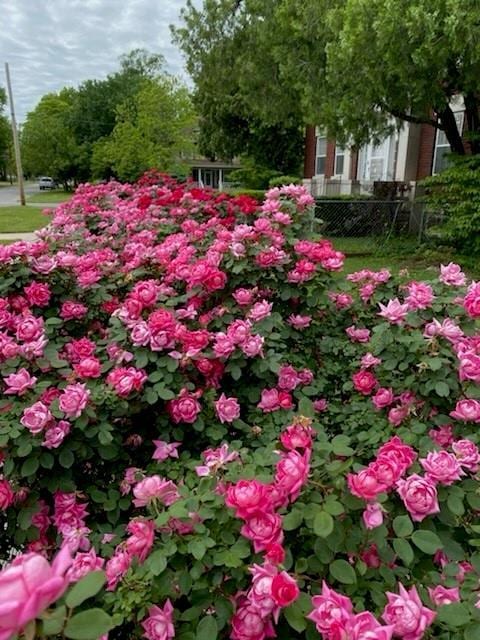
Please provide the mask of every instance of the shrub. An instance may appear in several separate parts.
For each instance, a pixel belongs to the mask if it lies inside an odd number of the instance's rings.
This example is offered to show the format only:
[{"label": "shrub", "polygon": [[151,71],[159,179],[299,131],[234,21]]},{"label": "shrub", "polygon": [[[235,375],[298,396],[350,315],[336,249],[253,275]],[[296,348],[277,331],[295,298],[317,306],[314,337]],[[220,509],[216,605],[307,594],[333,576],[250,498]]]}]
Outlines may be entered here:
[{"label": "shrub", "polygon": [[281,175],[270,179],[269,184],[270,188],[276,187],[280,187],[284,185],[295,184],[302,184],[302,178],[298,176]]},{"label": "shrub", "polygon": [[445,217],[445,226],[446,238],[462,253],[480,255],[480,158],[477,155],[454,159],[452,164],[440,174],[426,179],[423,183],[427,189],[426,201],[429,209],[434,213],[443,213]]},{"label": "shrub", "polygon": [[[331,275],[342,267],[343,257],[329,242],[312,235],[313,201],[300,186],[271,190],[260,208],[251,199],[192,188],[150,175],[138,185],[82,185],[71,200],[57,208],[54,219],[37,243],[18,243],[0,248],[0,372],[4,379],[0,432],[4,474],[0,481],[3,553],[26,551],[48,554],[63,543],[73,557],[67,573],[72,583],[104,568],[107,590],[101,590],[101,573],[86,601],[58,592],[57,608],[40,615],[40,634],[95,640],[114,626],[110,638],[203,638],[262,639],[276,632],[279,638],[332,638],[337,631],[350,639],[433,636],[446,640],[475,638],[479,615],[476,605],[480,568],[475,514],[480,508],[477,474],[480,461],[476,423],[480,422],[478,343],[474,325],[480,314],[480,292],[454,264],[443,267],[438,282],[428,284],[393,278],[389,272],[363,270],[344,279]],[[0,614],[0,635],[12,631]],[[73,631],[69,609],[74,606],[76,621]]]}]

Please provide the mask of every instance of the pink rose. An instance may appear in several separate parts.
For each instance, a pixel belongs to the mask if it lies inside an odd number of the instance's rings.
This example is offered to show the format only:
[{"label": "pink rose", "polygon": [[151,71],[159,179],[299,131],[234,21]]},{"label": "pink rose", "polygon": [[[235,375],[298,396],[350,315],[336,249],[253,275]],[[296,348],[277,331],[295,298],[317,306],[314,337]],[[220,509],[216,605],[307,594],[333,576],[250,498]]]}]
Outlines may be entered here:
[{"label": "pink rose", "polygon": [[236,483],[228,487],[225,499],[226,506],[236,509],[236,516],[245,519],[250,517],[258,511],[264,511],[269,509],[270,503],[267,493],[267,486],[255,480],[241,480]]},{"label": "pink rose", "polygon": [[83,304],[72,301],[67,301],[62,304],[60,312],[60,317],[65,320],[81,319],[87,314],[88,308]]},{"label": "pink rose", "polygon": [[232,295],[236,302],[241,306],[247,306],[253,303],[255,296],[255,291],[251,289],[240,288],[235,291]]},{"label": "pink rose", "polygon": [[140,563],[143,563],[149,554],[154,542],[155,530],[155,523],[151,520],[138,518],[130,521],[127,526],[127,532],[131,534],[125,542],[125,547],[127,551],[132,557],[136,557]]},{"label": "pink rose", "polygon": [[153,306],[157,300],[159,289],[159,283],[155,280],[151,279],[137,282],[129,295],[132,298],[140,302],[145,307]]},{"label": "pink rose", "polygon": [[368,503],[362,515],[364,524],[367,529],[373,529],[382,525],[383,521],[383,509],[379,503]]},{"label": "pink rose", "polygon": [[132,558],[128,552],[118,547],[114,554],[107,562],[105,567],[105,571],[107,579],[107,590],[111,591],[115,590],[116,586],[131,566]]},{"label": "pink rose", "polygon": [[95,551],[92,547],[89,552],[78,552],[73,559],[72,564],[68,570],[66,576],[70,583],[78,581],[92,571],[96,571],[102,569],[105,560],[97,556]]},{"label": "pink rose", "polygon": [[298,330],[306,328],[311,324],[312,317],[310,316],[295,315],[293,314],[288,317],[287,322],[293,327]]},{"label": "pink rose", "polygon": [[42,443],[42,445],[49,449],[58,448],[62,443],[65,437],[69,434],[70,430],[70,422],[61,419],[58,423],[54,423],[47,427],[44,436],[44,440]]},{"label": "pink rose", "polygon": [[422,604],[417,591],[414,586],[408,591],[399,583],[399,595],[393,593],[387,592],[388,603],[385,608],[382,617],[389,624],[394,626],[394,635],[405,640],[421,640],[425,631],[431,624],[435,618],[436,614]]},{"label": "pink rose", "polygon": [[425,458],[418,460],[426,472],[426,478],[434,483],[438,483],[449,486],[466,474],[462,471],[460,463],[454,454],[444,450],[439,452],[435,451],[429,452]]},{"label": "pink rose", "polygon": [[322,593],[312,598],[313,611],[306,617],[315,623],[317,631],[326,638],[328,638],[333,626],[337,626],[337,628],[345,627],[353,614],[353,609],[352,604],[349,598],[340,594],[329,588],[327,584],[323,581],[322,586]]},{"label": "pink rose", "polygon": [[77,375],[82,378],[96,378],[100,377],[101,373],[101,364],[98,358],[93,356],[83,359],[74,365],[74,370]]},{"label": "pink rose", "polygon": [[302,487],[307,481],[309,470],[309,461],[310,453],[308,450],[301,454],[297,451],[291,451],[281,454],[281,458],[277,463],[275,477],[275,485],[285,494],[289,496],[292,502],[297,499]]},{"label": "pink rose", "polygon": [[43,319],[35,317],[32,314],[21,319],[16,328],[16,334],[17,340],[25,342],[31,342],[36,340],[42,336],[43,330]]},{"label": "pink rose", "polygon": [[360,393],[364,395],[370,395],[376,386],[378,382],[374,375],[370,371],[364,370],[360,370],[352,376],[353,383],[356,390]]},{"label": "pink rose", "polygon": [[353,325],[346,329],[346,333],[352,342],[365,343],[369,341],[371,333],[369,329],[363,329],[357,328]]},{"label": "pink rose", "polygon": [[4,377],[5,382],[9,387],[3,392],[6,394],[16,394],[19,396],[23,395],[28,389],[33,387],[37,381],[36,377],[30,375],[28,371],[24,368],[20,368],[17,372]]},{"label": "pink rose", "polygon": [[409,310],[413,311],[423,309],[430,307],[435,297],[431,286],[424,283],[414,281],[407,285],[408,295],[405,300]]},{"label": "pink rose", "polygon": [[23,288],[27,299],[30,305],[35,305],[41,307],[48,306],[51,296],[51,292],[48,284],[33,282],[29,285]]},{"label": "pink rose", "polygon": [[279,370],[278,375],[278,388],[284,390],[289,391],[293,391],[298,385],[302,381],[298,373],[295,368],[290,365],[282,365]]},{"label": "pink rose", "polygon": [[394,396],[392,388],[382,388],[384,387],[378,389],[374,396],[372,397],[372,401],[376,409],[381,409],[391,405],[394,400]]},{"label": "pink rose", "polygon": [[271,315],[273,304],[263,299],[262,301],[255,303],[248,313],[247,318],[254,322],[258,322],[266,318]]},{"label": "pink rose", "polygon": [[112,386],[119,397],[126,397],[133,391],[140,391],[147,379],[147,375],[142,369],[138,369],[134,367],[121,367],[111,370],[107,377],[107,383]]},{"label": "pink rose", "polygon": [[166,480],[157,475],[153,475],[145,478],[136,484],[133,490],[134,497],[133,504],[138,507],[147,506],[151,501],[156,500],[168,507],[181,498],[175,485],[171,480]]},{"label": "pink rose", "polygon": [[280,408],[279,399],[279,394],[278,389],[274,388],[272,389],[266,389],[262,390],[261,397],[261,401],[257,405],[258,408],[262,409],[264,413],[271,412],[276,410]]},{"label": "pink rose", "polygon": [[348,622],[346,626],[349,640],[391,640],[392,634],[394,629],[393,625],[383,626],[380,624],[370,612],[365,611],[352,617]]},{"label": "pink rose", "polygon": [[433,604],[438,607],[450,604],[456,602],[460,601],[459,587],[447,588],[441,585],[437,585],[435,588],[429,587],[428,589],[429,597]]},{"label": "pink rose", "polygon": [[477,446],[471,441],[467,439],[464,439],[453,442],[452,448],[461,466],[473,473],[477,473],[480,463],[480,452]]},{"label": "pink rose", "polygon": [[29,429],[32,434],[39,434],[44,428],[53,418],[52,414],[46,405],[42,402],[38,401],[31,406],[24,409],[23,415],[20,421],[22,425]]},{"label": "pink rose", "polygon": [[154,444],[156,448],[154,453],[152,456],[152,460],[164,461],[170,457],[178,459],[179,455],[177,449],[183,443],[179,442],[168,443],[160,440],[153,440],[153,444]]},{"label": "pink rose", "polygon": [[267,638],[274,638],[276,635],[270,618],[262,616],[262,612],[256,605],[247,601],[239,606],[230,621],[231,629],[230,640],[263,640]]},{"label": "pink rose", "polygon": [[272,583],[274,578],[278,573],[277,567],[265,561],[263,567],[255,564],[249,570],[253,576],[252,583],[247,595],[248,600],[258,608],[261,613],[262,617],[268,617],[269,615],[278,613],[278,605],[275,600],[272,593]]},{"label": "pink rose", "polygon": [[149,640],[171,640],[175,635],[175,631],[173,623],[173,606],[168,598],[162,608],[155,605],[148,609],[149,616],[142,622],[142,626],[145,631],[146,632],[142,635]]},{"label": "pink rose", "polygon": [[9,481],[3,478],[4,479],[0,479],[0,510],[5,511],[8,507],[12,505],[15,499],[15,495],[13,491]]},{"label": "pink rose", "polygon": [[351,493],[356,496],[365,500],[374,500],[378,495],[386,490],[386,486],[378,480],[377,474],[375,472],[372,468],[368,467],[355,474],[347,474],[347,482]]},{"label": "pink rose", "polygon": [[61,597],[68,586],[69,582],[65,574],[72,561],[69,549],[64,546],[53,561],[51,566],[42,555],[35,553],[29,553],[18,556],[0,572],[0,592],[2,596],[2,604],[0,608],[0,638],[6,640],[20,632],[26,624],[40,615],[44,610]]},{"label": "pink rose", "polygon": [[454,410],[450,412],[450,416],[458,420],[469,422],[480,422],[480,402],[476,400],[472,399],[464,399],[458,401]]},{"label": "pink rose", "polygon": [[393,324],[402,324],[409,310],[408,304],[401,304],[397,298],[396,299],[391,300],[385,305],[379,302],[379,306],[381,310],[378,315],[383,317]]},{"label": "pink rose", "polygon": [[254,357],[258,355],[263,356],[262,350],[264,343],[264,337],[258,334],[256,334],[248,337],[245,342],[240,345],[242,352],[248,357]]},{"label": "pink rose", "polygon": [[464,299],[463,304],[465,310],[470,317],[475,318],[480,318],[480,283],[472,282],[468,288],[467,293]]},{"label": "pink rose", "polygon": [[221,423],[230,423],[239,418],[240,416],[240,406],[237,399],[235,397],[231,397],[227,398],[223,392],[219,399],[215,403],[215,409],[218,417]]},{"label": "pink rose", "polygon": [[86,388],[84,383],[76,383],[67,386],[64,390],[59,399],[59,408],[69,418],[78,418],[87,404],[91,392]]},{"label": "pink rose", "polygon": [[248,539],[252,540],[255,552],[255,554],[265,549],[272,543],[280,543],[283,541],[282,520],[281,516],[275,513],[258,511],[244,523],[241,529],[241,534]]},{"label": "pink rose", "polygon": [[466,282],[466,278],[465,274],[461,270],[460,265],[451,262],[445,266],[442,263],[440,266],[440,272],[439,280],[445,284],[449,286],[463,286]]},{"label": "pink rose", "polygon": [[406,508],[414,521],[421,521],[429,515],[440,512],[438,503],[436,486],[427,478],[423,478],[417,474],[413,474],[406,479],[400,479],[397,483],[397,490],[404,503]]},{"label": "pink rose", "polygon": [[288,426],[282,433],[280,437],[282,444],[286,449],[291,450],[299,448],[303,449],[310,448],[312,444],[312,438],[315,434],[315,431],[307,424],[299,424],[295,423]]},{"label": "pink rose", "polygon": [[286,571],[282,571],[275,576],[272,581],[271,590],[273,598],[276,604],[281,607],[286,607],[293,603],[298,597],[300,592],[296,580],[289,575]]},{"label": "pink rose", "polygon": [[197,396],[184,388],[176,399],[167,402],[167,410],[174,423],[186,423],[190,424],[194,423],[201,410],[201,406],[197,399]]}]

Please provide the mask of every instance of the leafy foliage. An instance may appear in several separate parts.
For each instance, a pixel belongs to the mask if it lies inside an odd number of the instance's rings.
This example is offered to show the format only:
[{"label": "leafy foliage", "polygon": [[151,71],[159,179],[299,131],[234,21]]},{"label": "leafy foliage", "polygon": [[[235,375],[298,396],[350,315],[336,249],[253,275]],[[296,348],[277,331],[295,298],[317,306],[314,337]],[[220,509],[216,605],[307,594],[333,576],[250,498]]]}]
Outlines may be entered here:
[{"label": "leafy foliage", "polygon": [[427,188],[427,202],[433,213],[440,212],[446,215],[445,224],[442,225],[442,229],[446,234],[446,239],[462,251],[473,256],[480,256],[480,190],[479,186],[480,172],[480,163],[477,156],[469,156],[457,160],[440,174],[424,180],[424,184]]}]

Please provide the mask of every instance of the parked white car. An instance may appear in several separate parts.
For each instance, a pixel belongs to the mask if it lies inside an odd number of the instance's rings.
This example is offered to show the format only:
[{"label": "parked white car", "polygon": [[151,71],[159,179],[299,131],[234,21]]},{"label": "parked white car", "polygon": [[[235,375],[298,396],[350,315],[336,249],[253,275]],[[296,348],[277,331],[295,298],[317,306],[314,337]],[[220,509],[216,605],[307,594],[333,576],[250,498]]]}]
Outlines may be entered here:
[{"label": "parked white car", "polygon": [[54,189],[58,186],[57,185],[54,179],[50,177],[47,177],[43,176],[45,177],[40,177],[38,183],[40,190],[49,190]]}]

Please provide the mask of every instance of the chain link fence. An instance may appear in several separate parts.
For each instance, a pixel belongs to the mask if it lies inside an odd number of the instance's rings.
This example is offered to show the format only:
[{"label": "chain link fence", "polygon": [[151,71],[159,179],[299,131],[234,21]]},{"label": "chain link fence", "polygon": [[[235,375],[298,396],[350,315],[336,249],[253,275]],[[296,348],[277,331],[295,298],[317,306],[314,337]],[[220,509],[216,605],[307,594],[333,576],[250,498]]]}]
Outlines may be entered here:
[{"label": "chain link fence", "polygon": [[408,236],[412,240],[416,239],[419,244],[428,238],[431,230],[441,225],[444,219],[443,214],[435,214],[427,210],[426,203],[421,200],[410,200],[406,199],[392,200],[385,200],[361,199],[355,200],[325,199],[316,199],[316,218],[319,225],[318,229],[324,236],[334,238],[362,238],[372,246],[380,246],[389,238]]}]

